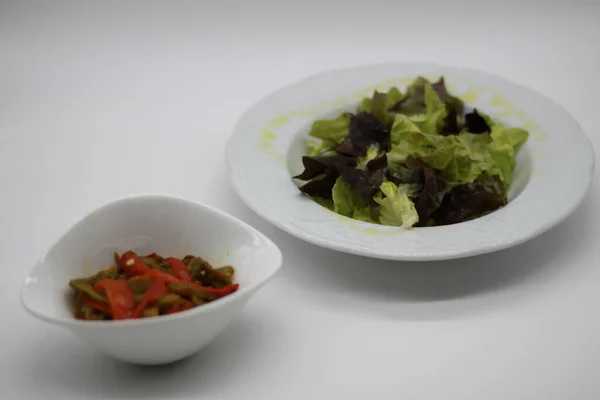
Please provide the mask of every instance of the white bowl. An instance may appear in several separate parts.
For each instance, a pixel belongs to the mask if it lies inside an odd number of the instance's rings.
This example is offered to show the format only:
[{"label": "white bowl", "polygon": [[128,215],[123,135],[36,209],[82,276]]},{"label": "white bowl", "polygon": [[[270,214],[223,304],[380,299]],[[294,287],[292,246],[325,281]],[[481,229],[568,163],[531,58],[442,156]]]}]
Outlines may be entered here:
[{"label": "white bowl", "polygon": [[[189,356],[208,344],[239,314],[251,296],[277,272],[282,262],[281,252],[273,242],[249,225],[219,210],[186,200],[163,196],[140,196],[115,201],[91,213],[65,233],[39,261],[26,279],[21,292],[21,300],[28,312],[41,319],[68,328],[87,342],[113,358],[132,363],[151,365],[170,363]],[[90,275],[111,265],[113,251],[124,251],[129,249],[144,253],[156,252],[168,256],[197,255],[216,265],[232,265],[236,271],[235,281],[240,284],[238,291],[214,302],[177,314],[146,319],[117,321],[80,321],[72,316],[69,279]]]},{"label": "white bowl", "polygon": [[[285,231],[305,241],[334,250],[376,258],[419,261],[458,258],[504,249],[526,241],[557,225],[578,207],[590,187],[595,163],[593,149],[576,121],[555,102],[532,90],[487,73],[429,64],[395,63],[363,66],[327,72],[313,76],[279,90],[262,99],[242,116],[227,144],[226,154],[232,183],[239,197],[261,217]],[[485,112],[506,125],[523,127],[530,132],[530,138],[519,154],[516,168],[508,194],[508,205],[486,216],[458,224],[446,226],[405,229],[362,222],[333,213],[300,193],[291,177],[302,172],[302,155],[307,153],[307,134],[314,119],[337,116],[342,111],[354,111],[361,98],[371,96],[374,90],[387,91],[392,85],[403,89],[419,75],[435,80],[443,75],[450,92],[462,98],[467,104]]]}]

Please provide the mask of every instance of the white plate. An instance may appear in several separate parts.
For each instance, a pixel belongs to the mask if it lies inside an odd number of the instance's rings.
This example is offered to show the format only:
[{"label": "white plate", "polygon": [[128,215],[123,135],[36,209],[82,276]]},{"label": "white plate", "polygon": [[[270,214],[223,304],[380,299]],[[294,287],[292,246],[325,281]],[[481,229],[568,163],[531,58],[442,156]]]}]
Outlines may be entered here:
[{"label": "white plate", "polygon": [[[486,73],[427,64],[383,64],[332,71],[313,76],[277,91],[262,99],[242,116],[227,144],[226,154],[233,186],[243,201],[260,216],[285,231],[303,240],[330,249],[377,258],[400,260],[434,260],[464,257],[504,249],[530,239],[557,225],[577,208],[589,188],[594,168],[594,154],[589,142],[574,119],[562,108],[546,97],[526,88]],[[335,214],[302,195],[291,178],[302,171],[301,156],[306,153],[307,132],[313,120],[326,116],[332,116],[343,110],[353,110],[360,99],[371,95],[374,89],[385,90],[392,86],[406,87],[418,74],[433,79],[443,75],[451,93],[459,96],[469,105],[480,109],[509,126],[520,126],[530,131],[530,138],[519,155],[507,206],[484,217],[451,226],[404,229],[361,222]]]}]

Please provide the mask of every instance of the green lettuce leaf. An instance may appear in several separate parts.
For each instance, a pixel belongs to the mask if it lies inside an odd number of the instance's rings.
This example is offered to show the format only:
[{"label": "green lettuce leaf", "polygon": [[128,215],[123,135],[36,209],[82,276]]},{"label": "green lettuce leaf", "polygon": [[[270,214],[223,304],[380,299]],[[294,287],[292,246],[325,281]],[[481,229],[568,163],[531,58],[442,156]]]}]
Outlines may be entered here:
[{"label": "green lettuce leaf", "polygon": [[423,133],[407,116],[396,115],[391,134],[392,149],[388,154],[388,165],[392,170],[401,168],[409,156],[421,159],[435,169],[440,170],[444,178],[452,182],[472,183],[476,178],[486,171],[492,175],[498,175],[504,184],[509,185],[514,171],[518,152],[528,138],[528,131],[518,128],[506,128],[499,124],[493,125],[491,134],[474,134],[467,132],[463,132],[458,135],[442,136]]},{"label": "green lettuce leaf", "polygon": [[357,108],[357,113],[371,113],[372,109],[372,98],[366,97],[362,99]]},{"label": "green lettuce leaf", "polygon": [[420,76],[416,78],[415,78],[411,84],[407,87],[407,96],[405,97],[414,96],[418,96],[426,83],[430,82],[425,78],[421,76]]},{"label": "green lettuce leaf", "polygon": [[403,141],[410,137],[410,133],[416,132],[417,133],[421,133],[421,129],[407,116],[403,114],[396,114],[394,120],[391,130],[390,139],[392,146],[396,146],[401,145],[402,141]]},{"label": "green lettuce leaf", "polygon": [[[493,169],[494,165],[494,160],[488,152],[487,147],[490,141],[489,135],[473,134],[464,132],[458,135],[445,137],[443,145],[440,150],[433,153],[431,157],[433,167],[441,170],[443,176],[449,181],[471,183],[485,171],[489,171]],[[449,159],[448,163],[444,165],[446,159]],[[437,168],[443,166],[443,168]]]},{"label": "green lettuce leaf", "polygon": [[344,179],[339,177],[332,189],[333,209],[335,212],[345,216],[367,222],[376,222],[371,215],[371,208],[365,204],[361,198]]},{"label": "green lettuce leaf", "polygon": [[396,87],[392,87],[387,93],[388,97],[388,109],[395,104],[404,98],[404,96],[400,90]]},{"label": "green lettuce leaf", "polygon": [[373,223],[377,224],[378,222],[377,220],[373,218],[372,214],[371,207],[366,206],[364,207],[355,207],[354,212],[353,210],[352,218],[365,222]]},{"label": "green lettuce leaf", "polygon": [[366,154],[367,155],[358,157],[357,161],[357,165],[356,167],[361,170],[366,171],[367,169],[367,164],[371,161],[378,157],[380,152],[379,148],[380,147],[376,144],[370,146],[367,150]]},{"label": "green lettuce leaf", "polygon": [[380,121],[383,125],[388,126],[389,120],[390,118],[388,112],[388,106],[387,97],[388,97],[386,93],[381,93],[376,91],[373,96],[371,106],[371,114]]},{"label": "green lettuce leaf", "polygon": [[338,143],[340,142],[349,135],[349,129],[351,118],[350,114],[346,113],[342,113],[336,119],[326,119],[318,120],[313,123],[309,132],[309,135],[313,137]]},{"label": "green lettuce leaf", "polygon": [[308,150],[307,155],[313,157],[317,156],[334,155],[335,151],[331,149],[336,146],[336,143],[330,140],[322,140],[319,142],[311,140],[307,142]]},{"label": "green lettuce leaf", "polygon": [[460,99],[450,94],[447,89],[442,76],[437,82],[431,83],[426,79],[422,77],[418,77],[408,86],[406,95],[389,109],[392,111],[402,113],[408,115],[420,114],[424,113],[426,109],[425,98],[425,87],[428,85],[436,92],[442,102],[451,110],[453,115],[462,115],[464,104]]},{"label": "green lettuce leaf", "polygon": [[389,167],[393,170],[397,169],[403,166],[409,156],[421,159],[428,157],[435,153],[443,143],[445,137],[437,135],[430,135],[423,133],[419,127],[408,116],[401,114],[397,114],[391,129],[390,137],[392,146],[391,151],[387,153]]},{"label": "green lettuce leaf", "polygon": [[327,199],[317,196],[312,196],[311,198],[316,202],[322,206],[328,209],[333,211],[334,209],[333,201],[331,199]]},{"label": "green lettuce leaf", "polygon": [[527,141],[529,133],[525,130],[520,128],[505,128],[502,124],[497,124],[492,127],[492,131],[490,135],[492,140],[488,147],[489,152],[495,163],[492,172],[498,175],[504,184],[509,185],[516,165],[516,156],[522,146]]},{"label": "green lettuce leaf", "polygon": [[419,218],[413,202],[410,199],[408,195],[404,192],[407,188],[400,190],[393,182],[384,182],[380,187],[381,191],[381,195],[376,195],[374,199],[380,206],[380,213],[379,220],[381,224],[395,226],[400,226],[404,228],[409,228],[418,222]]},{"label": "green lettuce leaf", "polygon": [[400,101],[405,97],[397,87],[393,87],[389,89],[387,93],[383,93],[375,91],[372,97],[363,98],[361,102],[358,107],[358,113],[368,113],[372,114],[376,116],[373,110],[373,101],[377,94],[381,94],[385,95],[385,100],[384,107],[387,112],[390,108],[394,105]]},{"label": "green lettuce leaf", "polygon": [[419,127],[422,132],[430,134],[438,134],[444,126],[444,121],[447,115],[446,107],[438,95],[434,90],[429,82],[426,82],[424,87],[425,93],[425,105],[426,111],[422,114],[417,114],[409,117],[412,122]]},{"label": "green lettuce leaf", "polygon": [[355,204],[362,200],[354,193],[354,192],[350,186],[343,178],[339,177],[333,187],[332,192],[332,196],[334,208],[334,211],[345,216],[352,217],[355,206]]},{"label": "green lettuce leaf", "polygon": [[438,134],[444,126],[447,111],[445,105],[441,101],[436,92],[432,88],[428,81],[425,85],[425,99],[426,109],[424,113],[420,114],[416,114],[409,116],[401,113],[395,114],[394,121],[392,125],[390,138],[393,145],[398,145],[402,138],[403,133],[412,132],[421,132],[431,134]]},{"label": "green lettuce leaf", "polygon": [[497,124],[492,127],[491,138],[494,144],[500,146],[508,145],[514,150],[512,151],[518,152],[522,146],[528,139],[528,131],[520,128],[505,128],[502,124]]},{"label": "green lettuce leaf", "polygon": [[[478,134],[472,134],[464,132],[458,135],[444,136],[424,133],[416,128],[407,116],[397,115],[391,132],[391,136],[393,145],[391,150],[388,154],[388,165],[392,170],[403,166],[409,156],[423,160],[433,168],[441,171],[443,177],[449,181],[471,183],[484,171],[494,169],[495,159],[488,150],[491,141],[490,135]],[[503,156],[506,149],[504,145],[499,153],[499,157]]]},{"label": "green lettuce leaf", "polygon": [[403,183],[397,185],[397,189],[399,193],[407,195],[409,198],[414,199],[412,198],[417,198],[421,191],[423,187],[424,186],[418,183]]}]

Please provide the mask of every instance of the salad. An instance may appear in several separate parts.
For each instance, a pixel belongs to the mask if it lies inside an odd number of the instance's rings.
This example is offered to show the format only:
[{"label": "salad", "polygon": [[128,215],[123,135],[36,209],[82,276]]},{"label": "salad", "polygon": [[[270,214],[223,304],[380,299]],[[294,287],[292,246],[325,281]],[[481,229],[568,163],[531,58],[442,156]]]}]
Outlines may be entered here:
[{"label": "salad", "polygon": [[114,257],[115,265],[100,271],[93,276],[71,280],[69,284],[74,291],[75,318],[85,320],[114,320],[146,318],[177,313],[211,302],[235,292],[238,288],[238,284],[233,284],[232,280],[235,270],[230,266],[214,268],[206,261],[200,257],[189,255],[181,259],[173,257],[163,257],[154,253],[142,257],[132,251],[128,251],[119,256],[116,252]]},{"label": "salad", "polygon": [[344,216],[371,223],[404,227],[449,225],[480,217],[507,205],[507,192],[516,163],[516,156],[528,137],[528,132],[521,128],[505,126],[479,110],[473,109],[467,112],[464,102],[447,91],[443,76],[436,83],[419,76],[408,87],[404,94],[394,86],[384,93],[375,91],[372,97],[363,99],[354,113],[344,112],[332,119],[317,120],[312,125],[309,135],[316,140],[309,142],[309,154],[302,157],[304,171],[293,178],[303,181],[300,191],[325,207]]}]

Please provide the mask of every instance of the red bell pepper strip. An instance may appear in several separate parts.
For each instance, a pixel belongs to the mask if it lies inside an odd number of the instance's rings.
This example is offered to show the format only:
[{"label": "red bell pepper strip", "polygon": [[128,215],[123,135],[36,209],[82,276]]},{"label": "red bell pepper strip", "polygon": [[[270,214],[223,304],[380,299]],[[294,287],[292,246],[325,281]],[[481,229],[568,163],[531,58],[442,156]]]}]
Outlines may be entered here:
[{"label": "red bell pepper strip", "polygon": [[217,288],[203,287],[204,290],[219,297],[223,297],[235,292],[238,288],[240,284],[232,284],[226,286],[222,288]]},{"label": "red bell pepper strip", "polygon": [[182,283],[182,281],[174,276],[162,271],[155,269],[151,269],[147,271],[142,275],[142,278],[151,280],[155,280],[159,279],[163,280],[166,284],[178,283]]},{"label": "red bell pepper strip", "polygon": [[194,307],[192,303],[186,300],[183,300],[183,299],[178,302],[175,303],[170,306],[165,310],[165,314],[172,314],[183,311],[188,310]]},{"label": "red bell pepper strip", "polygon": [[153,282],[151,286],[146,290],[142,299],[137,305],[133,311],[132,318],[137,318],[141,317],[145,308],[151,303],[155,301],[168,293],[167,287],[163,279],[158,279]]},{"label": "red bell pepper strip", "polygon": [[213,294],[219,297],[223,297],[235,292],[238,288],[239,284],[228,285],[222,288],[213,288],[204,286],[199,282],[189,281],[185,281],[176,277],[165,272],[153,269],[149,269],[141,278],[153,280],[160,279],[164,280],[167,285],[172,284],[183,283],[196,286],[202,288],[208,292]]},{"label": "red bell pepper strip", "polygon": [[185,282],[191,282],[192,278],[188,269],[184,262],[176,258],[170,257],[167,260],[172,270],[174,276]]},{"label": "red bell pepper strip", "polygon": [[132,290],[127,281],[123,280],[104,279],[96,283],[93,287],[97,290],[105,290],[112,312],[113,319],[117,320],[130,318],[135,305],[134,295]]},{"label": "red bell pepper strip", "polygon": [[93,300],[87,296],[83,296],[83,302],[89,307],[93,309],[97,310],[109,315],[112,315],[112,311],[109,306],[98,302]]},{"label": "red bell pepper strip", "polygon": [[129,251],[122,254],[119,260],[118,264],[121,269],[129,276],[135,276],[142,275],[150,269],[150,267],[140,260],[138,255],[134,251]]}]

